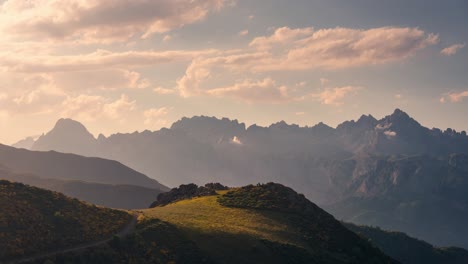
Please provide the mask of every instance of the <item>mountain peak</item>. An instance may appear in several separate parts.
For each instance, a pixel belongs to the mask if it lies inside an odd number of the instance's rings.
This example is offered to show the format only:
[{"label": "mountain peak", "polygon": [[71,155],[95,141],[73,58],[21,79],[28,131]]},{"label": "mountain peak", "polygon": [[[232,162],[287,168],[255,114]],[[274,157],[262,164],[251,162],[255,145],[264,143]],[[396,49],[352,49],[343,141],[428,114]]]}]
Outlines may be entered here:
[{"label": "mountain peak", "polygon": [[369,125],[374,126],[375,124],[378,120],[376,119],[371,115],[363,115],[357,120],[356,124],[358,124]]},{"label": "mountain peak", "polygon": [[96,139],[86,128],[84,125],[77,121],[66,118],[61,118],[56,123],[52,130],[38,138],[32,147],[33,150],[40,150],[44,151],[53,150],[61,152],[69,152],[82,155],[94,155],[94,147]]},{"label": "mountain peak", "polygon": [[53,129],[54,130],[63,130],[61,129],[69,130],[71,129],[80,131],[85,131],[89,133],[85,126],[79,122],[72,119],[66,118],[60,118],[56,123]]},{"label": "mountain peak", "polygon": [[405,112],[398,108],[396,108],[392,114],[391,116],[395,117],[399,117],[410,118],[410,116]]}]

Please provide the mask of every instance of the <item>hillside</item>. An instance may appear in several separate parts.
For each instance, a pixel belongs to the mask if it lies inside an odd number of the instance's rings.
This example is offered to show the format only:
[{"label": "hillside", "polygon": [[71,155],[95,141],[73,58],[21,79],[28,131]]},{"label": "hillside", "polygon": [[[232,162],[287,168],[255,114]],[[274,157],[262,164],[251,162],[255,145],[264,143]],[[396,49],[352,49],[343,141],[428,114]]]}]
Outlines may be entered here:
[{"label": "hillside", "polygon": [[[330,215],[289,188],[273,183],[265,185],[260,185],[220,191],[211,195],[203,190],[214,190],[224,186],[211,184],[201,187],[191,184],[174,189],[169,197],[160,195],[159,202],[174,200],[171,203],[140,211],[139,222],[135,233],[122,239],[114,239],[106,245],[92,249],[49,257],[31,263],[118,263],[296,263],[379,263],[396,263],[366,241],[344,227]],[[249,208],[234,208],[240,197],[244,197],[248,200],[256,200],[261,207]],[[284,201],[283,208],[264,208],[263,205],[270,205],[278,199]],[[305,214],[292,208],[298,208],[307,209]],[[272,193],[277,193],[276,200],[271,201]],[[222,206],[225,202],[229,200],[229,206]]]},{"label": "hillside", "polygon": [[98,205],[114,208],[131,209],[147,208],[154,200],[161,191],[156,189],[147,188],[133,185],[116,185],[95,183],[80,181],[43,178],[30,174],[25,174],[13,173],[6,168],[0,165],[0,179],[3,179],[18,182],[45,189],[62,193],[70,197]]},{"label": "hillside", "polygon": [[219,184],[210,184],[199,186],[193,184],[183,185],[159,196],[154,208],[141,210],[137,228],[134,234],[123,238],[116,238],[104,245],[79,252],[73,252],[36,260],[32,263],[113,263],[257,263],[398,263],[381,254],[374,246],[402,264],[412,264],[427,263],[431,264],[466,263],[467,251],[459,248],[436,248],[426,242],[412,238],[403,233],[383,231],[377,228],[357,226],[336,221],[333,217],[290,188],[278,184],[268,183],[229,189]]},{"label": "hillside", "polygon": [[158,218],[175,226],[187,234],[203,252],[219,263],[283,263],[288,260],[292,263],[395,263],[374,248],[367,242],[345,228],[330,215],[291,189],[278,184],[271,183],[266,185],[248,186],[227,191],[220,191],[218,195],[198,197],[192,199],[179,201],[162,207],[157,207],[142,211],[147,219]]},{"label": "hillside", "polygon": [[66,154],[52,151],[48,152],[32,151],[5,146],[0,144],[0,163],[16,173],[29,173],[41,177],[66,180],[74,180],[117,185],[133,185],[162,190],[167,190],[167,188],[155,180],[148,177],[115,161],[98,158],[94,158],[84,157],[73,154]]},{"label": "hillside", "polygon": [[411,237],[401,232],[395,232],[385,231],[379,228],[364,226],[359,226],[352,224],[345,224],[345,226],[354,232],[369,240],[373,244],[389,256],[399,261],[403,264],[417,264],[421,263],[430,264],[443,264],[447,263],[454,264],[461,264],[468,263],[468,251],[460,248],[437,248],[428,243]]},{"label": "hillside", "polygon": [[98,207],[72,199],[58,193],[7,181],[0,180],[0,261],[42,253],[88,242],[96,241],[113,235],[123,228],[132,217],[126,212]]}]

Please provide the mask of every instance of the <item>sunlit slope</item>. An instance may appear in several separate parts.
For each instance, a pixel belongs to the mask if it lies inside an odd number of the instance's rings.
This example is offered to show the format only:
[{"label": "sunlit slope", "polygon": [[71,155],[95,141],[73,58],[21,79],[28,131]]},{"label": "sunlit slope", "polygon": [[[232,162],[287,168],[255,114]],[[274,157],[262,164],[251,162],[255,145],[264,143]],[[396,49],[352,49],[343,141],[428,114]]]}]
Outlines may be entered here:
[{"label": "sunlit slope", "polygon": [[[258,192],[249,197],[244,194],[253,192],[244,188],[218,192],[218,195],[200,197],[142,211],[146,219],[157,218],[170,223],[184,232],[196,243],[198,247],[216,262],[225,263],[395,263],[367,242],[345,228],[331,216],[307,200],[307,206],[317,208],[317,210],[304,212],[294,212],[286,208],[268,208],[264,206],[270,202],[265,195],[271,191],[280,196],[285,195],[282,190],[287,189],[286,199],[299,195],[287,187],[275,184],[258,186],[253,186]],[[237,193],[241,197],[258,201],[259,207],[249,205],[242,208],[233,207],[233,203],[227,205],[226,199]],[[226,205],[222,206],[219,201]]]},{"label": "sunlit slope", "polygon": [[129,221],[131,216],[126,212],[99,207],[70,198],[58,193],[7,181],[0,180],[0,261],[13,258],[33,255],[61,249],[88,242],[92,242],[107,238],[120,231]]}]

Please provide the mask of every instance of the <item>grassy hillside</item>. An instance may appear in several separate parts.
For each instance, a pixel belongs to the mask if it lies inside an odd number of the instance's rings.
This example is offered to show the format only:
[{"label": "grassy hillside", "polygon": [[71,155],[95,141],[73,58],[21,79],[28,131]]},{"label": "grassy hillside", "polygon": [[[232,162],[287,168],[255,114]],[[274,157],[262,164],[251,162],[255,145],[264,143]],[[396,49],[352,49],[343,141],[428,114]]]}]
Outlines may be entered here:
[{"label": "grassy hillside", "polygon": [[346,227],[367,239],[389,256],[399,261],[403,264],[417,264],[421,263],[430,264],[443,264],[447,263],[454,264],[461,264],[468,263],[468,251],[460,248],[437,248],[426,242],[410,237],[404,233],[385,231],[379,228],[364,226],[359,226],[352,224],[345,224]]},{"label": "grassy hillside", "polygon": [[50,190],[60,192],[70,197],[75,198],[98,205],[114,208],[133,209],[147,208],[161,192],[161,190],[132,185],[116,185],[77,181],[73,180],[53,179],[43,178],[30,174],[13,173],[8,169],[0,165],[0,179],[2,179],[19,182],[33,186]]},{"label": "grassy hillside", "polygon": [[96,241],[110,236],[116,233],[128,223],[131,217],[127,212],[103,208],[81,202],[58,193],[7,181],[0,180],[0,261],[21,256],[27,256],[68,247],[87,242]]},{"label": "grassy hillside", "polygon": [[[141,211],[146,219],[160,219],[180,229],[208,256],[218,263],[370,263],[395,263],[366,241],[345,228],[330,215],[291,189],[278,184],[269,184],[265,185],[252,186],[226,191],[219,191],[217,195],[199,197],[188,200],[184,200],[161,207]],[[298,208],[306,209],[301,212]],[[284,202],[277,203],[278,199]]]}]

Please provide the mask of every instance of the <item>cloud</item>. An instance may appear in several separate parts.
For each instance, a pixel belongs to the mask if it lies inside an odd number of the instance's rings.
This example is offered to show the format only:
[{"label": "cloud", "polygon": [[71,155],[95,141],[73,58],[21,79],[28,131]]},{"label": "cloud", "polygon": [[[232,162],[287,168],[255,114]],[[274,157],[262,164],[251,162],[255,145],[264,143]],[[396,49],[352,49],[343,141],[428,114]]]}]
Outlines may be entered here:
[{"label": "cloud", "polygon": [[240,139],[236,136],[234,136],[230,141],[230,143],[237,145],[243,145],[243,144]]},{"label": "cloud", "polygon": [[144,124],[150,126],[155,127],[159,127],[168,125],[169,121],[165,119],[170,110],[170,109],[166,107],[162,107],[160,108],[151,108],[144,111],[143,115],[145,119],[144,120]]},{"label": "cloud", "polygon": [[329,82],[329,80],[325,78],[320,78],[320,83],[322,86],[328,84]]},{"label": "cloud", "polygon": [[305,114],[305,112],[296,112],[295,115],[300,116],[306,115]]},{"label": "cloud", "polygon": [[453,102],[460,102],[466,97],[468,97],[468,90],[464,91],[456,92],[451,92],[446,94],[442,96],[439,100],[442,103],[444,103],[448,101]]},{"label": "cloud", "polygon": [[248,30],[243,30],[239,32],[238,35],[241,36],[246,36],[250,33],[249,32]]},{"label": "cloud", "polygon": [[85,0],[35,0],[31,1],[15,0],[6,0],[1,7],[0,16],[3,34],[17,39],[36,40],[48,39],[77,41],[87,43],[109,43],[119,41],[125,41],[133,37],[146,38],[154,34],[164,33],[205,19],[209,13],[221,9],[227,1],[221,0],[102,0],[89,1]]},{"label": "cloud", "polygon": [[161,87],[157,87],[153,89],[154,92],[158,94],[164,95],[175,94],[177,91],[174,89],[170,89]]},{"label": "cloud", "polygon": [[149,80],[141,76],[139,72],[121,69],[103,69],[105,70],[87,71],[61,72],[48,74],[54,81],[55,84],[63,90],[73,91],[106,90],[113,90],[130,88],[131,89],[143,89],[150,86]]},{"label": "cloud", "polygon": [[58,72],[81,71],[93,71],[105,69],[122,67],[127,68],[147,66],[162,64],[180,61],[187,61],[199,56],[216,53],[216,50],[184,51],[185,50],[165,51],[135,51],[113,52],[105,50],[98,50],[89,54],[66,55],[44,55],[23,57],[13,53],[0,54],[0,69],[2,68],[9,71],[30,73],[35,72]]},{"label": "cloud", "polygon": [[217,97],[229,97],[233,98],[249,103],[281,103],[294,100],[295,99],[288,94],[288,89],[286,86],[278,85],[273,79],[269,78],[264,79],[259,81],[247,80],[237,83],[231,86],[220,88],[213,89],[206,91],[206,94]]},{"label": "cloud", "polygon": [[443,49],[442,49],[440,53],[447,56],[455,55],[460,49],[464,48],[466,44],[456,44],[449,46]]},{"label": "cloud", "polygon": [[[287,27],[281,27],[269,36],[257,37],[252,40],[248,46],[251,48],[226,51],[204,56],[200,56],[193,60],[182,77],[177,82],[177,87],[183,97],[187,97],[204,93],[201,84],[212,78],[213,74],[223,72],[230,75],[238,74],[283,71],[304,71],[318,68],[328,70],[382,64],[402,60],[414,55],[416,51],[438,42],[438,35],[428,34],[417,28],[408,28],[386,27],[365,30],[344,28],[323,29],[315,31],[311,27],[295,29],[291,29]],[[328,81],[323,79],[320,83],[324,84]]]},{"label": "cloud", "polygon": [[168,41],[172,40],[172,36],[170,35],[165,35],[162,40],[164,41],[162,42],[170,42]]},{"label": "cloud", "polygon": [[428,34],[417,28],[382,27],[364,30],[360,29],[341,28],[323,29],[314,32],[311,28],[294,29],[284,28],[277,29],[270,37],[262,37],[254,39],[250,45],[256,47],[272,49],[278,43],[289,46],[285,54],[280,54],[277,63],[266,65],[264,70],[301,70],[317,68],[334,69],[354,67],[387,63],[408,58],[417,51],[438,42],[438,35]]},{"label": "cloud", "polygon": [[101,96],[95,95],[85,95],[83,94],[76,97],[68,97],[61,105],[63,116],[82,120],[93,121],[102,118],[124,121],[129,113],[135,110],[136,106],[136,101],[131,101],[127,95],[122,94],[119,99],[112,101]]},{"label": "cloud", "polygon": [[385,134],[388,138],[392,138],[397,136],[397,133],[393,131],[389,130],[385,131],[384,132],[384,136]]},{"label": "cloud", "polygon": [[309,27],[307,28],[291,29],[288,27],[283,27],[276,29],[272,35],[268,36],[256,37],[250,42],[249,46],[254,47],[261,50],[270,49],[277,44],[287,44],[292,42],[303,37],[310,36],[313,32],[313,28]]},{"label": "cloud", "polygon": [[363,89],[362,87],[348,86],[344,86],[346,87],[328,88],[327,88],[320,92],[309,95],[313,98],[314,98],[320,102],[321,104],[338,106],[343,104],[343,99],[350,94],[356,94],[359,90]]}]

